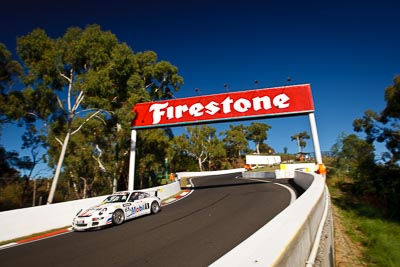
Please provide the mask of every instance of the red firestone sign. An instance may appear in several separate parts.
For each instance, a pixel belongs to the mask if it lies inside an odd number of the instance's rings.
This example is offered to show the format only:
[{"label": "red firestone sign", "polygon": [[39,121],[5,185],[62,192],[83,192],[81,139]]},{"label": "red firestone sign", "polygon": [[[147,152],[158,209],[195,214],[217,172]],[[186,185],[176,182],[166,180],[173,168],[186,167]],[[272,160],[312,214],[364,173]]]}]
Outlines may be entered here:
[{"label": "red firestone sign", "polygon": [[141,103],[137,103],[132,110],[136,115],[135,119],[131,122],[132,129],[138,129],[187,125],[214,122],[221,122],[239,120],[259,119],[267,117],[290,116],[305,114],[314,112],[314,108],[310,85],[305,83],[304,85],[298,85],[259,89],[239,92],[231,92],[220,94],[200,96],[162,101]]}]

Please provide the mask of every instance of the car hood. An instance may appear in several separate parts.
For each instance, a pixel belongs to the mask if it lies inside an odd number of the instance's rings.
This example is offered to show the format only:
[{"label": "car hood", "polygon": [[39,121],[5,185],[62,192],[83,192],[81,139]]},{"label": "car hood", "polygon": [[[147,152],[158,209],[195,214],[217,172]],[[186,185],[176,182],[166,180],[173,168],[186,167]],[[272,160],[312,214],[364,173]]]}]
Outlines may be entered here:
[{"label": "car hood", "polygon": [[79,216],[83,216],[88,217],[94,214],[99,212],[105,208],[107,208],[107,211],[113,210],[121,206],[121,203],[105,203],[103,204],[99,204],[83,210],[77,215]]}]

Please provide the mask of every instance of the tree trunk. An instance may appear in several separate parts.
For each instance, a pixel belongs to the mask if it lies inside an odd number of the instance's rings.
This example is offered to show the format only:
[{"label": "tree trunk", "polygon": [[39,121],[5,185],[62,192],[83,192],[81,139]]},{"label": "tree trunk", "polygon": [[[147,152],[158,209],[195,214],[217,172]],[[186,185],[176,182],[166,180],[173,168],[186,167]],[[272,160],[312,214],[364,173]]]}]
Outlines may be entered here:
[{"label": "tree trunk", "polygon": [[54,195],[57,185],[63,163],[63,162],[68,144],[71,136],[71,129],[68,129],[66,136],[63,143],[61,153],[58,162],[55,174],[50,191],[47,202],[47,204],[51,204],[53,201]]},{"label": "tree trunk", "polygon": [[296,137],[297,139],[298,151],[301,152],[302,152],[302,149],[301,149],[299,136]]},{"label": "tree trunk", "polygon": [[198,163],[200,172],[204,171],[203,170],[202,166],[202,162],[201,157],[198,157]]}]

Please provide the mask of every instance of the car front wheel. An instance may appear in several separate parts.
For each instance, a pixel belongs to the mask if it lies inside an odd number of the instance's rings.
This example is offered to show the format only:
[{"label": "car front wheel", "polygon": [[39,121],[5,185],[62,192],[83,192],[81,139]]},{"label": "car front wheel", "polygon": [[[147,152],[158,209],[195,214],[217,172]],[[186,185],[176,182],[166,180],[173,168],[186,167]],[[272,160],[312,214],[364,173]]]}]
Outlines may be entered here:
[{"label": "car front wheel", "polygon": [[112,220],[114,225],[119,225],[123,223],[125,219],[125,218],[124,214],[122,210],[118,210],[114,211],[114,212],[112,216]]},{"label": "car front wheel", "polygon": [[158,213],[160,209],[160,206],[158,202],[154,201],[153,203],[152,201],[151,208],[151,213],[154,214]]}]

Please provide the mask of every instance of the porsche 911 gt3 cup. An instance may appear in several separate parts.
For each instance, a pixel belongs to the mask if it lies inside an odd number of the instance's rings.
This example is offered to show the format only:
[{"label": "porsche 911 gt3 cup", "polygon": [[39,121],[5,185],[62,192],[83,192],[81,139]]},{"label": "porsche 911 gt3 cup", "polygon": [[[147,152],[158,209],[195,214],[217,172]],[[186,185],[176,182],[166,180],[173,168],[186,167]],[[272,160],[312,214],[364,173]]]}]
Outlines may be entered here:
[{"label": "porsche 911 gt3 cup", "polygon": [[100,204],[89,208],[85,210],[80,210],[74,218],[72,224],[72,228],[77,231],[81,231],[94,228],[110,225],[119,225],[128,220],[147,214],[155,214],[159,212],[161,208],[161,200],[156,194],[152,195],[149,193],[141,191],[120,191],[122,192],[117,192],[109,196]]}]

